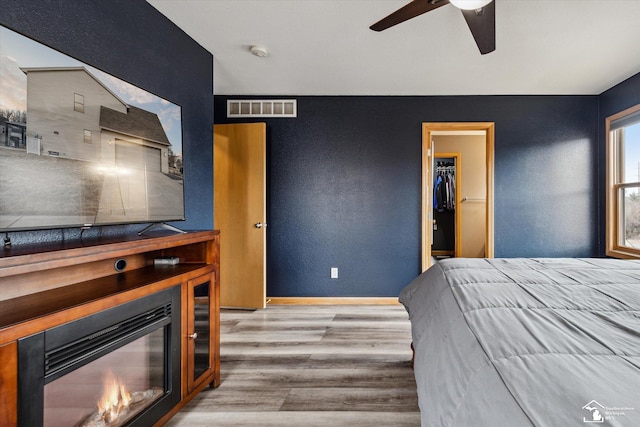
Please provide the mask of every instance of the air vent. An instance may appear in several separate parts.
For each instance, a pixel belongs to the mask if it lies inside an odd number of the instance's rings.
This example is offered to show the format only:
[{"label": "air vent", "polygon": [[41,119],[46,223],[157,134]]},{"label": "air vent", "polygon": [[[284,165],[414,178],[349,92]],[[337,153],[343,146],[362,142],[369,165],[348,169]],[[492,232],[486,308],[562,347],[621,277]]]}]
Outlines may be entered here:
[{"label": "air vent", "polygon": [[281,118],[288,117],[292,118],[297,117],[297,100],[290,99],[286,100],[227,100],[227,118],[242,117],[279,117]]},{"label": "air vent", "polygon": [[71,368],[75,365],[108,348],[120,345],[123,341],[148,333],[147,329],[170,322],[172,307],[170,302],[130,318],[50,351],[45,352],[45,378]]}]

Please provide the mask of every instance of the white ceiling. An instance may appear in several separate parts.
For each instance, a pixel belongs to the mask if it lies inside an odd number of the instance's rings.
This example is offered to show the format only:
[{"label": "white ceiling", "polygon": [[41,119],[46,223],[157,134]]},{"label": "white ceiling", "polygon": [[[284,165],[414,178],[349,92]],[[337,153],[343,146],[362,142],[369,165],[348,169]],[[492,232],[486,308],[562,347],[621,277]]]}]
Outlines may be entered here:
[{"label": "white ceiling", "polygon": [[[410,1],[408,0],[147,0],[151,4],[214,55],[214,93],[225,95],[439,95],[598,94],[640,71],[640,0],[496,0],[496,51],[486,55],[480,54],[460,11],[449,4],[381,32],[371,31],[369,26]],[[251,45],[263,45],[271,52],[267,58],[259,58],[248,52]]]}]

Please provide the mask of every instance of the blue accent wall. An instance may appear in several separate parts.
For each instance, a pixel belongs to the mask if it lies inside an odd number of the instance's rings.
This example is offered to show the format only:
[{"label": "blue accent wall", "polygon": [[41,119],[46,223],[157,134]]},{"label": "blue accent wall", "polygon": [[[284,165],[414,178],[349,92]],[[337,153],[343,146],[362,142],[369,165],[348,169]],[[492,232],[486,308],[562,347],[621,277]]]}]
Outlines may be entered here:
[{"label": "blue accent wall", "polygon": [[[495,121],[495,257],[585,257],[598,255],[597,186],[598,96],[439,96],[435,97],[298,97],[298,118],[267,119],[268,141],[268,296],[394,296],[420,272],[421,184],[421,123]],[[226,118],[226,96],[215,96],[216,124],[250,121]],[[330,267],[339,267],[339,279],[330,279]]]},{"label": "blue accent wall", "polygon": [[[0,24],[118,77],[181,106],[182,112],[185,181],[185,207],[186,221],[172,224],[184,229],[204,230],[213,228],[212,137],[213,109],[213,56],[144,0],[66,0],[62,2],[39,0],[3,0],[0,9]],[[10,233],[14,243],[71,239],[79,237],[79,229]],[[86,231],[84,236],[134,233],[142,229],[144,225],[99,227]]]}]

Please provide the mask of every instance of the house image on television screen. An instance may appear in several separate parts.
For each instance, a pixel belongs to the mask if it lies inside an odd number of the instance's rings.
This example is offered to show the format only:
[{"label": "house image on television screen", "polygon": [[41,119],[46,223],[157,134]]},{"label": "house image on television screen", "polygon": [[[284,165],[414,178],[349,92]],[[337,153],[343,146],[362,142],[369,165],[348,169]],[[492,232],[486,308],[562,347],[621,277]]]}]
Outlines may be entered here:
[{"label": "house image on television screen", "polygon": [[[182,159],[171,152],[171,144],[157,114],[131,105],[124,101],[84,67],[49,67],[27,68],[22,69],[27,78],[26,129],[23,144],[15,144],[25,148],[28,159],[24,161],[32,180],[31,185],[43,185],[43,200],[38,212],[58,216],[61,224],[98,224],[137,221],[146,222],[184,219],[182,167]],[[16,215],[33,213],[33,207],[21,209],[20,196],[17,192],[11,199]],[[56,206],[55,192],[65,191],[65,206]],[[16,155],[11,164],[17,168],[22,160]],[[47,172],[38,175],[38,162]],[[32,160],[37,155],[42,161]]]},{"label": "house image on television screen", "polygon": [[59,156],[81,160],[98,161],[168,173],[168,149],[171,145],[157,115],[125,103],[83,67],[71,68],[21,68],[27,76],[27,112],[29,133],[37,135],[28,150],[40,154]]}]

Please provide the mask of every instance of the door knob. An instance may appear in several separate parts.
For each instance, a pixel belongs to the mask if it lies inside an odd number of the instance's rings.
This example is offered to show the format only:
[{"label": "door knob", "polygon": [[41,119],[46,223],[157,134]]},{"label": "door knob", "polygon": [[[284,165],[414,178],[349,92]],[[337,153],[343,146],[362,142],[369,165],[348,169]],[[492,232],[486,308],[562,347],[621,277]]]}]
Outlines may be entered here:
[{"label": "door knob", "polygon": [[193,332],[195,333],[188,335],[188,338],[193,340],[197,339],[198,335],[197,332]]},{"label": "door knob", "polygon": [[254,227],[260,229],[267,226],[266,222],[265,224],[264,224],[260,222],[254,225]]}]

